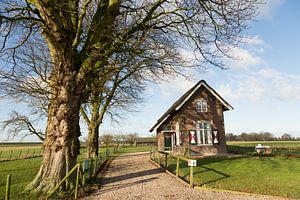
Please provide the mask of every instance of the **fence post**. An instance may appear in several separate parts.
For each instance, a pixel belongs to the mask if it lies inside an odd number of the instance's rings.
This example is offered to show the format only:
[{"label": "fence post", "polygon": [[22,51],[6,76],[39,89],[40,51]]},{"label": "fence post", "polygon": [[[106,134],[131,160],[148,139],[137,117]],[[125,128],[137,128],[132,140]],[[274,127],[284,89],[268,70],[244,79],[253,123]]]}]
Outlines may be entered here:
[{"label": "fence post", "polygon": [[27,151],[26,157],[27,159],[29,152],[29,148]]},{"label": "fence post", "polygon": [[158,160],[159,166],[161,164],[160,157],[160,153],[158,151]]},{"label": "fence post", "polygon": [[85,174],[87,170],[86,161],[85,159],[82,163],[83,173],[82,181],[82,185],[85,186],[86,182],[86,175]]},{"label": "fence post", "polygon": [[79,180],[80,169],[80,165],[78,165],[77,170],[76,182],[75,189],[75,199],[77,199],[78,198],[78,194]]},{"label": "fence post", "polygon": [[91,157],[90,160],[90,167],[89,174],[89,178],[91,178],[93,171],[93,157]]},{"label": "fence post", "polygon": [[11,175],[7,175],[6,187],[5,196],[5,200],[9,200],[10,196],[10,191],[11,179]]},{"label": "fence post", "polygon": [[165,168],[166,170],[168,165],[167,164],[167,154],[165,154]]},{"label": "fence post", "polygon": [[95,159],[95,163],[94,166],[93,175],[95,175],[98,167],[98,158],[96,155]]},{"label": "fence post", "polygon": [[22,149],[21,148],[19,155],[19,160],[21,157]]},{"label": "fence post", "polygon": [[190,166],[190,187],[193,188],[193,166]]},{"label": "fence post", "polygon": [[179,157],[177,157],[176,160],[176,175],[178,178],[179,174]]},{"label": "fence post", "polygon": [[12,150],[10,150],[10,153],[9,160],[11,160],[12,154]]}]

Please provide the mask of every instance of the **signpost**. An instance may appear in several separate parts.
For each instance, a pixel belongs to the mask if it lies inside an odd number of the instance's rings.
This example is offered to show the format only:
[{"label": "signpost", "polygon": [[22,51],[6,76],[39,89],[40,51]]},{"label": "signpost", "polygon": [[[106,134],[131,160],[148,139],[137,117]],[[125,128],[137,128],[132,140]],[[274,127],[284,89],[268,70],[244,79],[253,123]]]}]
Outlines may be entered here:
[{"label": "signpost", "polygon": [[193,188],[193,167],[197,166],[197,160],[190,160],[189,158],[188,163],[189,168],[190,166],[190,187]]},{"label": "signpost", "polygon": [[188,166],[192,167],[197,166],[197,160],[188,160]]}]

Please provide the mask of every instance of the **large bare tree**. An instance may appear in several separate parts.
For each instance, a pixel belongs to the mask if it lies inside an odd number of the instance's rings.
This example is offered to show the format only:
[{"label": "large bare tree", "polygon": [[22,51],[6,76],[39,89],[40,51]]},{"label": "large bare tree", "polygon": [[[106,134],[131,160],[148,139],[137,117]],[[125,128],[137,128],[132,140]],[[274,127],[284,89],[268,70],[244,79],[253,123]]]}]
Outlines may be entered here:
[{"label": "large bare tree", "polygon": [[[258,0],[189,0],[185,1],[177,0],[143,0],[139,1],[125,0],[17,0],[1,0],[0,16],[1,28],[1,44],[0,48],[1,58],[6,60],[6,65],[1,69],[12,76],[17,68],[22,73],[23,67],[18,64],[16,58],[16,49],[35,37],[45,41],[51,58],[52,68],[48,74],[49,90],[48,118],[44,146],[44,153],[41,167],[36,177],[26,189],[47,192],[53,188],[76,163],[79,150],[79,143],[78,138],[80,134],[79,121],[80,105],[86,101],[90,95],[90,90],[86,89],[98,78],[104,76],[105,69],[110,70],[110,62],[118,55],[130,55],[136,60],[151,58],[151,69],[144,72],[152,76],[159,76],[174,72],[180,72],[181,67],[188,66],[205,66],[209,64],[223,67],[218,57],[227,54],[230,46],[238,45],[242,36],[242,31],[246,28],[247,22],[255,17],[258,5]],[[181,59],[181,52],[187,49],[194,53],[194,59],[187,62]]]}]

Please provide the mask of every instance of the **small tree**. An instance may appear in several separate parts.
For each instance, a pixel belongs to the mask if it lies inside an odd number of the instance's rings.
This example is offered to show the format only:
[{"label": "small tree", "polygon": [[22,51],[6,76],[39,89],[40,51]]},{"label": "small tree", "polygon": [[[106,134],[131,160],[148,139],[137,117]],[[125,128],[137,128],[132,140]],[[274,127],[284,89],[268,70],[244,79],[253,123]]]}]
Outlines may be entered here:
[{"label": "small tree", "polygon": [[131,145],[129,146],[133,146],[133,145],[136,141],[138,137],[138,134],[136,133],[130,133],[132,134],[127,134],[127,142]]},{"label": "small tree", "polygon": [[100,143],[103,142],[105,144],[106,148],[107,150],[110,145],[111,144],[112,144],[114,137],[112,134],[103,134],[100,138]]},{"label": "small tree", "polygon": [[289,134],[286,133],[281,136],[281,140],[284,140],[289,141],[287,140],[292,140],[292,136]]},{"label": "small tree", "polygon": [[115,135],[114,136],[114,143],[116,144],[115,149],[116,150],[118,150],[120,144],[123,140],[123,138],[122,134],[117,134]]}]

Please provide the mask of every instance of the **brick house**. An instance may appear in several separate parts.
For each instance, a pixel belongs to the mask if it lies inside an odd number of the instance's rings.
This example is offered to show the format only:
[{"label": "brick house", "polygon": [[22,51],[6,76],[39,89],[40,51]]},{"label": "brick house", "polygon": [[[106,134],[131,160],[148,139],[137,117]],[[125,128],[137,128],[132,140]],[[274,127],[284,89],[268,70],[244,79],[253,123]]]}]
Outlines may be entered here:
[{"label": "brick house", "polygon": [[156,131],[157,136],[158,150],[163,151],[171,151],[177,154],[186,154],[187,152],[197,154],[210,154],[225,153],[227,152],[225,135],[223,111],[231,110],[234,108],[227,102],[212,88],[203,80],[201,80],[176,101],[158,120],[154,126],[150,130],[149,132]]}]

